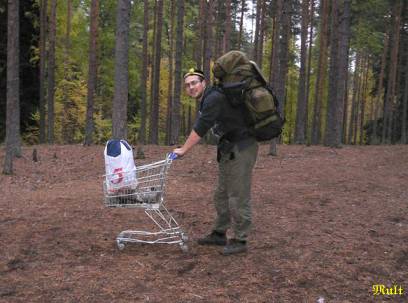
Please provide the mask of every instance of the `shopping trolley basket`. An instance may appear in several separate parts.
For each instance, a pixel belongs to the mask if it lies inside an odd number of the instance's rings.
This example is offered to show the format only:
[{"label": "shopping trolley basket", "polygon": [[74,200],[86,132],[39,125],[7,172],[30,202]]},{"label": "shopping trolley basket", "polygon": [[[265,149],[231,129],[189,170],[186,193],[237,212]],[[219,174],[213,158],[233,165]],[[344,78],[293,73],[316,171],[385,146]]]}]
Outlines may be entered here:
[{"label": "shopping trolley basket", "polygon": [[157,231],[135,230],[123,230],[116,238],[117,246],[121,251],[125,246],[125,242],[154,244],[158,243],[171,244],[179,244],[183,251],[188,251],[187,240],[187,236],[180,227],[177,222],[165,206],[164,199],[166,175],[172,162],[178,155],[171,153],[166,155],[165,160],[160,161],[145,165],[136,167],[135,170],[126,172],[120,171],[113,174],[104,175],[104,202],[107,207],[138,208],[143,208],[145,213],[154,223]]}]

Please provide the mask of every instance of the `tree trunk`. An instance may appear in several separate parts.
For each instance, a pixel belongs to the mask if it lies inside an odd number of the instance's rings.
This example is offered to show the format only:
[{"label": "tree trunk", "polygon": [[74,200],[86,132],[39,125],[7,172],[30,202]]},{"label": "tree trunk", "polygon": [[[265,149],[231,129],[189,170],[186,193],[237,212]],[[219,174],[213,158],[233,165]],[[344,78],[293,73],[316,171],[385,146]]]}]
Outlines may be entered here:
[{"label": "tree trunk", "polygon": [[225,26],[225,33],[223,39],[223,49],[222,53],[225,53],[229,51],[230,50],[231,30],[232,26],[231,17],[231,0],[226,0],[225,3],[226,7]]},{"label": "tree trunk", "polygon": [[350,32],[350,0],[333,0],[332,5],[333,9],[332,22],[332,33],[330,75],[329,95],[325,137],[325,145],[332,147],[340,147],[342,139],[344,101],[345,95],[346,80],[348,75],[348,55]]},{"label": "tree trunk", "polygon": [[406,49],[405,54],[406,59],[405,64],[405,81],[403,94],[402,113],[401,136],[401,144],[406,144],[408,143],[407,132],[407,124],[408,96],[408,49]]},{"label": "tree trunk", "polygon": [[[276,94],[277,83],[279,75],[280,68],[279,64],[280,44],[281,26],[280,26],[282,18],[283,12],[283,0],[277,0],[275,14],[273,22],[272,42],[271,51],[270,68],[269,83],[271,87],[275,89]],[[277,156],[277,138],[271,140],[268,154],[272,156]]]},{"label": "tree trunk", "polygon": [[360,131],[359,135],[360,141],[359,140],[360,145],[364,144],[364,126],[366,111],[366,104],[367,104],[366,100],[367,96],[368,78],[369,68],[370,64],[369,62],[368,55],[367,53],[365,62],[365,66],[363,66],[363,74],[362,76],[363,84],[361,92],[361,106],[360,127]]},{"label": "tree trunk", "polygon": [[327,51],[328,47],[327,43],[328,37],[328,30],[329,8],[329,0],[322,0],[321,2],[320,15],[322,19],[320,26],[319,51],[319,56],[317,70],[317,74],[315,90],[315,97],[313,109],[313,120],[312,129],[311,144],[320,144],[321,140],[321,109],[324,90],[325,85],[326,81],[327,57]]},{"label": "tree trunk", "polygon": [[141,145],[144,145],[146,141],[146,135],[147,101],[147,90],[148,68],[148,45],[149,11],[148,0],[144,0],[144,18],[143,41],[143,46],[142,55],[143,59],[141,75],[141,124],[139,132],[139,136],[138,140]]},{"label": "tree trunk", "polygon": [[213,52],[213,56],[217,58],[222,55],[221,54],[223,50],[223,37],[225,34],[226,29],[225,26],[225,10],[224,1],[214,0],[214,5],[215,11],[214,9],[215,27],[214,37]]},{"label": "tree trunk", "polygon": [[92,0],[91,5],[91,12],[89,50],[89,57],[88,80],[87,105],[86,118],[85,140],[84,144],[88,146],[92,144],[93,142],[94,124],[93,120],[94,104],[94,97],[96,92],[97,72],[97,54],[98,32],[99,5],[99,0]]},{"label": "tree trunk", "polygon": [[[345,84],[344,103],[343,108],[342,127],[342,134],[341,136],[343,145],[344,144],[348,144],[347,137],[348,117],[349,97],[349,79],[347,76]],[[349,57],[349,52],[347,55],[348,59]],[[348,71],[347,72],[349,75]]]},{"label": "tree trunk", "polygon": [[71,78],[70,65],[70,58],[69,54],[71,47],[71,40],[70,42],[72,11],[72,0],[67,0],[67,12],[66,27],[64,49],[64,82],[62,86],[63,88],[63,114],[61,118],[62,130],[62,138],[64,143],[72,144],[74,136],[75,128],[74,119],[72,110],[74,105],[70,98],[71,98],[69,91],[70,91]]},{"label": "tree trunk", "polygon": [[380,135],[378,139],[377,137],[378,129],[379,109],[381,108],[381,104],[385,103],[380,101],[384,99],[384,80],[385,68],[387,60],[387,57],[389,45],[389,30],[387,30],[387,32],[384,37],[384,42],[383,51],[381,59],[381,65],[379,78],[379,82],[377,90],[376,99],[374,102],[374,116],[373,131],[374,141],[370,143],[376,144],[379,144],[381,141],[381,137]]},{"label": "tree trunk", "polygon": [[13,174],[13,159],[19,151],[21,154],[20,125],[20,106],[19,91],[20,87],[19,68],[19,0],[8,0],[8,7],[7,32],[7,90],[6,94],[7,98],[6,119],[5,159],[3,169],[3,174]]},{"label": "tree trunk", "polygon": [[172,144],[178,144],[179,140],[180,128],[180,115],[181,97],[182,75],[182,65],[183,47],[184,13],[184,0],[178,0],[177,25],[176,41],[177,49],[176,47],[175,67],[175,71],[174,75],[175,79],[174,90],[173,104],[172,119],[172,134],[170,142]]},{"label": "tree trunk", "polygon": [[276,5],[276,9],[274,19],[273,37],[272,41],[273,41],[272,47],[270,67],[270,78],[269,76],[270,85],[276,90],[277,83],[279,76],[279,59],[280,47],[281,23],[283,11],[283,0],[277,0]]},{"label": "tree trunk", "polygon": [[307,116],[307,110],[306,87],[306,71],[307,49],[307,37],[308,31],[309,9],[309,0],[303,0],[302,3],[301,40],[301,47],[300,66],[298,86],[298,95],[297,104],[296,121],[295,136],[294,140],[296,144],[305,144],[305,136]]},{"label": "tree trunk", "polygon": [[355,116],[356,118],[358,112],[357,107],[357,98],[359,89],[359,74],[360,58],[360,54],[358,51],[356,54],[355,66],[353,80],[352,91],[353,91],[351,107],[350,120],[348,132],[348,140],[346,140],[350,143],[354,142],[353,140],[353,136],[355,136]]},{"label": "tree trunk", "polygon": [[215,0],[208,0],[207,7],[208,7],[207,11],[206,20],[206,34],[204,40],[204,53],[203,70],[205,77],[206,81],[210,81],[210,64],[212,56],[212,52],[211,47],[214,45],[213,40],[213,22],[214,8]]},{"label": "tree trunk", "polygon": [[154,144],[158,144],[159,122],[159,116],[160,82],[161,51],[161,43],[163,15],[163,0],[158,0],[156,8],[157,10],[157,18],[155,38],[154,43],[154,47],[155,51],[154,58],[153,82],[152,84],[153,88],[152,97],[152,107],[150,129],[150,143]]},{"label": "tree trunk", "polygon": [[392,43],[389,44],[392,45],[391,54],[390,65],[388,77],[387,94],[386,93],[384,112],[384,117],[382,137],[382,142],[390,144],[392,135],[392,113],[394,106],[394,101],[396,93],[395,89],[396,85],[396,80],[398,60],[398,55],[400,35],[401,12],[402,10],[402,0],[397,0],[393,9],[393,17],[394,23]]},{"label": "tree trunk", "polygon": [[129,79],[128,74],[128,60],[129,38],[130,11],[131,7],[130,0],[119,0],[117,5],[116,26],[115,59],[115,75],[113,107],[112,128],[112,136],[116,139],[127,139],[127,114],[128,92],[128,83]]},{"label": "tree trunk", "polygon": [[309,107],[310,83],[311,73],[312,59],[313,39],[313,35],[314,5],[314,0],[311,0],[310,7],[310,11],[309,15],[310,19],[309,23],[310,25],[309,37],[308,58],[307,69],[306,82],[305,86],[306,86],[305,98],[306,102],[305,125],[305,143],[310,144],[309,139],[310,139],[308,123],[309,119]]},{"label": "tree trunk", "polygon": [[170,0],[170,12],[168,18],[170,21],[170,26],[168,30],[169,53],[168,54],[169,65],[168,82],[168,96],[167,103],[166,122],[166,126],[165,141],[167,145],[170,145],[172,134],[172,116],[173,94],[173,78],[174,70],[173,66],[174,52],[174,32],[175,0]]},{"label": "tree trunk", "polygon": [[[206,43],[207,35],[206,30],[207,32],[207,7],[206,0],[200,0],[199,17],[198,24],[199,22],[199,46],[200,46],[197,53],[199,53],[200,54],[199,59],[199,64],[197,64],[197,67],[202,70],[204,69],[204,62]],[[197,110],[198,112],[198,107]]]},{"label": "tree trunk", "polygon": [[40,5],[40,46],[39,44],[40,52],[40,70],[39,81],[40,85],[39,108],[40,117],[39,126],[39,143],[46,143],[46,125],[45,120],[46,116],[45,107],[46,100],[45,99],[46,95],[45,92],[46,70],[46,66],[47,52],[46,48],[47,30],[47,10],[48,4],[47,0],[41,0]]},{"label": "tree trunk", "polygon": [[[278,70],[277,60],[278,56],[277,57],[278,41],[277,36],[279,32],[279,28],[277,20],[278,16],[277,15],[278,13],[276,12],[272,19],[272,27],[273,25],[271,36],[271,43],[270,62],[269,83],[273,88],[273,84],[275,80],[275,74]],[[278,4],[280,1],[278,0]]]},{"label": "tree trunk", "polygon": [[242,44],[243,29],[243,25],[244,15],[246,7],[246,0],[242,0],[241,5],[241,13],[239,27],[238,45],[237,48],[239,50],[241,50]]},{"label": "tree trunk", "polygon": [[364,61],[364,56],[365,55],[361,54],[362,57],[358,68],[358,85],[356,89],[356,98],[355,111],[353,123],[353,144],[356,145],[358,140],[359,121],[359,117],[361,117],[362,116],[358,114],[361,112],[361,93],[363,85],[362,75],[363,71]]},{"label": "tree trunk", "polygon": [[260,29],[259,35],[257,53],[258,51],[257,58],[257,64],[258,62],[260,68],[262,69],[263,61],[263,56],[264,38],[267,27],[266,18],[266,0],[262,0],[261,12]]},{"label": "tree trunk", "polygon": [[255,26],[254,39],[253,46],[254,44],[253,53],[253,60],[258,63],[258,57],[259,51],[258,53],[260,35],[261,21],[261,15],[262,15],[261,11],[262,3],[261,5],[262,0],[257,0],[256,3]]},{"label": "tree trunk", "polygon": [[56,16],[57,0],[51,0],[51,12],[49,26],[49,44],[48,67],[48,91],[47,95],[48,111],[48,143],[53,145],[54,141],[54,122],[55,118],[54,113],[54,106],[55,84],[55,58],[56,36]]},{"label": "tree trunk", "polygon": [[[280,102],[278,110],[283,118],[285,115],[284,111],[285,103],[285,99],[286,91],[285,93],[286,82],[288,70],[288,62],[289,44],[291,28],[291,17],[292,13],[291,8],[292,3],[288,0],[283,2],[282,18],[281,27],[281,36],[279,40],[279,73],[275,75],[277,76],[276,83],[276,96]],[[277,142],[277,137],[271,141],[269,155],[273,156],[277,155],[277,150],[276,146]]]}]

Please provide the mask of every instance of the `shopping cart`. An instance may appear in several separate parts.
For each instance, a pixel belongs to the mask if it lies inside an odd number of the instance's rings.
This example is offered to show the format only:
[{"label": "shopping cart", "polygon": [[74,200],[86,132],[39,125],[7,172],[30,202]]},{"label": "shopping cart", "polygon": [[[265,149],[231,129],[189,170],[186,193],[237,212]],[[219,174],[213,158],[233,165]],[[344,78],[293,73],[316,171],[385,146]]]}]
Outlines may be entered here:
[{"label": "shopping cart", "polygon": [[[157,231],[133,230],[123,230],[116,238],[117,245],[120,250],[124,249],[125,243],[172,244],[179,244],[183,251],[188,251],[187,240],[187,236],[174,218],[165,206],[164,199],[166,175],[173,160],[177,158],[177,154],[171,153],[166,155],[165,160],[160,161],[145,165],[136,167],[133,171],[124,172],[120,171],[113,174],[104,175],[104,202],[107,207],[138,208],[143,208],[145,213],[154,223]],[[123,186],[118,186],[118,184],[123,184]]]}]

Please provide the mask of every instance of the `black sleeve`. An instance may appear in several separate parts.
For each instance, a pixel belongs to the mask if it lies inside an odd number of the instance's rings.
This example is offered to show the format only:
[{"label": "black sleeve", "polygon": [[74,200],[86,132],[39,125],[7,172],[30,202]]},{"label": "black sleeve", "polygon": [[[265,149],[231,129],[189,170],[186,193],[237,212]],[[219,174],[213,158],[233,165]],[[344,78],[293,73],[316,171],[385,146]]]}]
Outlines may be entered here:
[{"label": "black sleeve", "polygon": [[205,136],[208,131],[215,123],[215,122],[219,117],[221,113],[222,109],[222,102],[224,102],[224,96],[217,92],[212,92],[201,102],[203,102],[200,115],[196,121],[193,128],[196,133],[201,137]]}]

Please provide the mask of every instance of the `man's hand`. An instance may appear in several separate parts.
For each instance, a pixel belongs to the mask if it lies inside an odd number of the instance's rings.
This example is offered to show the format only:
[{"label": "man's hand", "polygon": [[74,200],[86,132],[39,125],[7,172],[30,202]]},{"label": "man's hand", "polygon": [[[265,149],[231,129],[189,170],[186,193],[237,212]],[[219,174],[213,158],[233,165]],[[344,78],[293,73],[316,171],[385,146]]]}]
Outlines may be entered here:
[{"label": "man's hand", "polygon": [[201,137],[193,130],[192,130],[189,136],[183,146],[175,149],[172,151],[180,157],[184,156],[190,149],[200,141]]},{"label": "man's hand", "polygon": [[183,155],[187,152],[186,151],[184,148],[180,147],[181,148],[177,148],[173,150],[173,153],[177,154],[179,157],[185,156]]}]

